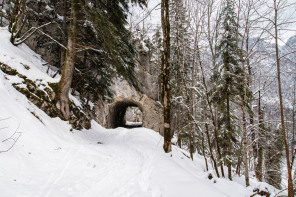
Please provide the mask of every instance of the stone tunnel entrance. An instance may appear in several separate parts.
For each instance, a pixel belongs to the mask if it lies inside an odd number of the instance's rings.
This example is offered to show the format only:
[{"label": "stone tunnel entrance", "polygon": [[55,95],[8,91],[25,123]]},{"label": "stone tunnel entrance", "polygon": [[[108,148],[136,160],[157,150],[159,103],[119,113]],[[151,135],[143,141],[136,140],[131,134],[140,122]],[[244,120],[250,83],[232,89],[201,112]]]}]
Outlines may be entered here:
[{"label": "stone tunnel entrance", "polygon": [[141,105],[134,101],[132,100],[124,99],[114,103],[110,109],[109,119],[110,127],[113,128],[122,127],[129,128],[142,127],[143,119],[143,110]]}]

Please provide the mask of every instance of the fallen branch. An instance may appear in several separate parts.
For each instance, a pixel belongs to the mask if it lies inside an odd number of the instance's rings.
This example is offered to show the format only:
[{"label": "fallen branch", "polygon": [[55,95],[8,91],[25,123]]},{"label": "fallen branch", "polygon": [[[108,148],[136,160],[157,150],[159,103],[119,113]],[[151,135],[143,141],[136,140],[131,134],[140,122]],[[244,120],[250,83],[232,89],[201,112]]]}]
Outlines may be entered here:
[{"label": "fallen branch", "polygon": [[[12,135],[8,138],[3,140],[2,142],[5,142],[10,140],[13,141],[12,145],[8,148],[5,150],[0,150],[0,154],[1,153],[7,152],[12,149],[20,137],[22,133],[20,132],[18,132],[19,126],[21,125],[18,125],[18,126]],[[15,135],[18,135],[16,138]]]}]

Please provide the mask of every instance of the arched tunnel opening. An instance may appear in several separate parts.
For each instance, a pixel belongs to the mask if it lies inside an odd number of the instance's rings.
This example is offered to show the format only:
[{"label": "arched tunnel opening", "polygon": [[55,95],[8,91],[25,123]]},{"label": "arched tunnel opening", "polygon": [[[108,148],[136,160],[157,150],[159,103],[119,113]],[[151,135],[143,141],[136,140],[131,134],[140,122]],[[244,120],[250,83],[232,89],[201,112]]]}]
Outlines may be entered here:
[{"label": "arched tunnel opening", "polygon": [[142,107],[134,101],[130,100],[121,100],[123,101],[118,101],[114,103],[110,110],[110,127],[113,128],[122,127],[129,128],[142,127],[143,118]]}]

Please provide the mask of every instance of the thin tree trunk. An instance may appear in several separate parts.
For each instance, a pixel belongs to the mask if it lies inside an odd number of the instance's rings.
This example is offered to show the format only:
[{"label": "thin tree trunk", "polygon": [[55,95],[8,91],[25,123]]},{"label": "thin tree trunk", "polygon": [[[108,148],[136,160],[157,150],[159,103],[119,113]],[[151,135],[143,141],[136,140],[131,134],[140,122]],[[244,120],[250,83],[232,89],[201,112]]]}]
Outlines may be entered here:
[{"label": "thin tree trunk", "polygon": [[181,110],[180,105],[181,104],[177,103],[178,108],[177,119],[177,124],[178,138],[178,145],[181,149],[182,147],[182,143],[181,134],[180,130],[181,130],[180,122],[180,118]]},{"label": "thin tree trunk", "polygon": [[210,139],[208,127],[208,126],[207,122],[205,125],[206,131],[207,140],[209,148],[210,154],[210,156],[213,162],[215,171],[216,171],[217,177],[220,177],[216,161],[213,154],[212,148],[210,143]]},{"label": "thin tree trunk", "polygon": [[236,169],[236,173],[239,177],[240,176],[241,164],[241,158],[239,155]]},{"label": "thin tree trunk", "polygon": [[[206,155],[205,150],[205,138],[204,133],[201,129],[200,132],[200,134],[202,142],[201,144],[202,146],[202,153],[204,157],[207,171],[208,171],[208,164]],[[205,122],[206,111],[206,107],[201,109],[202,111],[202,122]],[[202,99],[201,105],[204,106],[205,106],[203,101]],[[217,176],[219,177],[218,173]],[[215,159],[214,157],[213,159]]]},{"label": "thin tree trunk", "polygon": [[260,181],[264,180],[263,179],[262,167],[263,163],[263,146],[261,141],[263,138],[264,127],[263,122],[263,112],[261,106],[261,91],[259,90],[258,108],[259,125],[258,138],[259,138],[258,142],[257,165],[255,167],[255,172],[257,172],[258,177],[256,178]]},{"label": "thin tree trunk", "polygon": [[213,116],[213,121],[215,122],[214,127],[214,137],[216,142],[216,146],[218,158],[218,162],[219,161],[221,162],[220,166],[221,172],[222,177],[225,177],[224,173],[224,169],[222,159],[221,149],[220,148],[218,136],[218,124],[217,115],[218,117],[217,113],[217,109],[215,107],[215,116]]},{"label": "thin tree trunk", "polygon": [[[192,128],[193,140],[193,153],[195,153],[197,145],[196,147],[195,143],[195,133],[196,129],[195,116],[195,105],[194,100],[195,100],[194,98],[195,92],[193,88],[191,88],[191,116],[193,124]],[[195,87],[196,83],[196,67],[195,62],[194,60],[193,62],[191,76],[191,87]],[[193,59],[195,60],[196,58],[195,52],[194,51]],[[185,58],[185,56],[182,57]],[[184,61],[185,63],[185,60]]]},{"label": "thin tree trunk", "polygon": [[188,128],[189,132],[189,147],[190,157],[193,161],[193,151],[192,136],[192,125],[190,119],[191,121],[190,113],[188,110],[188,114],[189,126],[188,125],[189,129]]},{"label": "thin tree trunk", "polygon": [[[203,66],[200,58],[200,54],[198,44],[197,42],[197,55],[199,62],[199,63],[201,70],[202,76],[202,80],[205,90],[206,99],[209,109],[211,117],[212,123],[214,127],[214,136],[216,147],[217,154],[218,158],[218,161],[221,160],[221,152],[218,138],[217,127],[213,110],[208,93],[207,85],[205,80],[205,76]],[[224,172],[223,166],[221,163],[221,171],[222,177],[225,177]]]},{"label": "thin tree trunk", "polygon": [[58,107],[61,111],[64,118],[67,120],[70,118],[69,101],[69,97],[68,97],[73,77],[74,70],[75,66],[75,62],[76,50],[75,51],[76,43],[77,19],[77,13],[78,0],[73,0],[71,6],[71,21],[68,36],[68,40],[66,53],[65,62],[62,73],[61,79],[59,83],[58,101]]},{"label": "thin tree trunk", "polygon": [[284,118],[284,114],[283,107],[284,109],[282,96],[281,81],[280,62],[279,52],[278,45],[278,29],[277,25],[278,11],[278,7],[277,9],[278,4],[276,0],[274,0],[275,22],[274,20],[275,35],[276,55],[277,75],[278,85],[279,97],[280,105],[281,121],[282,131],[284,144],[285,148],[286,158],[287,171],[288,175],[288,197],[293,197],[294,195],[294,191],[292,179],[290,162],[289,159],[289,150],[286,137],[285,125]]},{"label": "thin tree trunk", "polygon": [[[250,114],[249,112],[250,131],[251,135],[252,143],[253,156],[255,172],[256,178],[260,181],[262,181],[262,149],[260,150],[261,154],[260,155],[260,159],[258,159],[258,150],[257,146],[258,144],[258,140],[256,140],[256,132],[254,128],[254,116],[252,112]],[[248,57],[246,60],[246,62],[248,71],[248,75],[249,77],[244,76],[244,80],[249,88],[251,88],[252,82],[251,78],[252,72],[250,62]],[[246,34],[246,40],[245,45],[246,43],[246,48],[247,54],[249,51],[249,32],[247,29]],[[258,167],[258,160],[260,160],[261,161],[259,165]],[[244,98],[245,96],[245,89],[244,90]],[[259,96],[259,104],[260,102],[260,95]],[[260,106],[259,108],[259,114],[260,112]],[[246,118],[246,115],[244,115],[244,118]],[[245,88],[245,84],[244,83],[244,88]],[[259,89],[259,94],[260,94],[260,90]],[[246,66],[244,65],[243,65],[244,67]],[[245,71],[244,74],[246,73]]]},{"label": "thin tree trunk", "polygon": [[249,180],[249,170],[248,166],[247,151],[247,139],[246,134],[247,136],[246,125],[246,105],[247,101],[246,88],[247,83],[246,85],[245,63],[243,59],[242,63],[243,69],[243,90],[244,94],[243,99],[243,134],[242,138],[243,150],[243,157],[245,169],[244,173],[245,177],[245,182],[247,187],[248,186],[250,185]]},{"label": "thin tree trunk", "polygon": [[170,86],[169,81],[170,83],[170,66],[169,62],[170,58],[170,33],[169,12],[169,0],[162,0],[161,3],[161,19],[163,34],[163,48],[164,48],[162,61],[162,66],[164,66],[163,71],[163,94],[164,116],[164,143],[163,148],[166,153],[171,152],[171,138],[170,117],[170,96],[171,98]]},{"label": "thin tree trunk", "polygon": [[[231,133],[230,135],[231,130],[231,126],[230,109],[230,102],[228,93],[227,92],[226,99],[226,105],[227,121],[227,127],[228,131],[227,136],[228,139],[227,140],[228,145],[227,148],[227,154],[230,158],[232,155],[231,138]],[[231,161],[228,160],[227,162],[228,172],[228,176],[229,180],[232,180]]]},{"label": "thin tree trunk", "polygon": [[[16,0],[15,3],[12,14],[10,18],[9,29],[10,34],[11,32],[10,42],[15,45],[18,45],[15,40],[18,38],[23,28],[27,17],[26,10],[26,0]],[[19,24],[20,23],[22,24]]]},{"label": "thin tree trunk", "polygon": [[204,139],[204,135],[205,134],[201,133],[201,137],[202,143],[201,142],[202,148],[202,154],[203,154],[206,166],[206,170],[208,171],[208,165],[206,156],[205,151]]},{"label": "thin tree trunk", "polygon": [[292,154],[291,163],[291,169],[292,169],[295,157],[295,153],[293,149],[294,149],[295,133],[295,98],[296,100],[295,95],[295,88],[296,84],[294,80],[294,92],[293,92],[294,94],[293,99],[292,118],[292,137],[291,150]]},{"label": "thin tree trunk", "polygon": [[[249,114],[250,130],[252,142],[253,158],[254,161],[255,175],[258,180],[259,175],[258,174],[257,168],[258,162],[257,163],[258,156],[258,152],[257,145],[258,143],[256,139],[256,132],[254,128],[254,116],[252,112],[250,113]],[[248,87],[251,87],[252,81],[251,82],[251,77],[252,73],[250,63],[248,58],[247,61],[247,65],[249,78],[247,78],[247,81]],[[248,49],[249,45],[249,39],[248,41],[249,36],[247,36],[246,45],[246,50],[249,51]]]},{"label": "thin tree trunk", "polygon": [[4,7],[4,0],[2,0],[1,13],[2,11],[1,17],[0,26],[3,26],[3,17],[4,13],[2,12]]},{"label": "thin tree trunk", "polygon": [[14,8],[13,6],[12,12],[10,18],[8,29],[11,34],[13,30],[13,27],[15,24],[16,19],[17,15],[19,12],[20,7],[20,3],[19,0],[16,0],[14,3]]},{"label": "thin tree trunk", "polygon": [[[63,37],[66,38],[67,22],[67,13],[66,11],[68,6],[67,5],[67,0],[63,0],[63,16],[62,29],[64,33]],[[65,61],[65,51],[62,47],[60,50],[60,69],[59,69],[61,72],[64,63]],[[67,43],[62,43],[65,44]]]}]

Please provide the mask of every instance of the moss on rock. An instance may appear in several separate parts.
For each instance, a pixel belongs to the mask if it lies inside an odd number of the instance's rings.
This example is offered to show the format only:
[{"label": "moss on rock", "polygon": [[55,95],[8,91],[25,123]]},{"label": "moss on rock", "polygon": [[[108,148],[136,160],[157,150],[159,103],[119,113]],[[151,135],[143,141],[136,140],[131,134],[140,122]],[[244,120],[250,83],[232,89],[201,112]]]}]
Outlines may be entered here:
[{"label": "moss on rock", "polygon": [[[0,68],[5,74],[12,75],[16,75],[21,78],[24,79],[24,83],[18,83],[12,84],[14,88],[27,97],[29,101],[30,101],[47,114],[51,117],[60,117],[63,121],[64,119],[60,111],[56,106],[56,96],[59,90],[59,83],[48,83],[48,86],[44,84],[40,84],[37,86],[35,82],[25,76],[18,73],[17,70],[13,69],[7,65],[0,62]],[[85,114],[81,108],[75,105],[76,104],[69,99],[70,110],[72,114],[69,122],[74,129],[80,130],[84,128],[88,129],[91,127],[90,118]],[[39,117],[35,116],[35,117],[41,121]],[[51,89],[48,87],[50,85]],[[39,88],[41,87],[45,90]],[[42,80],[37,81],[41,82]]]}]

